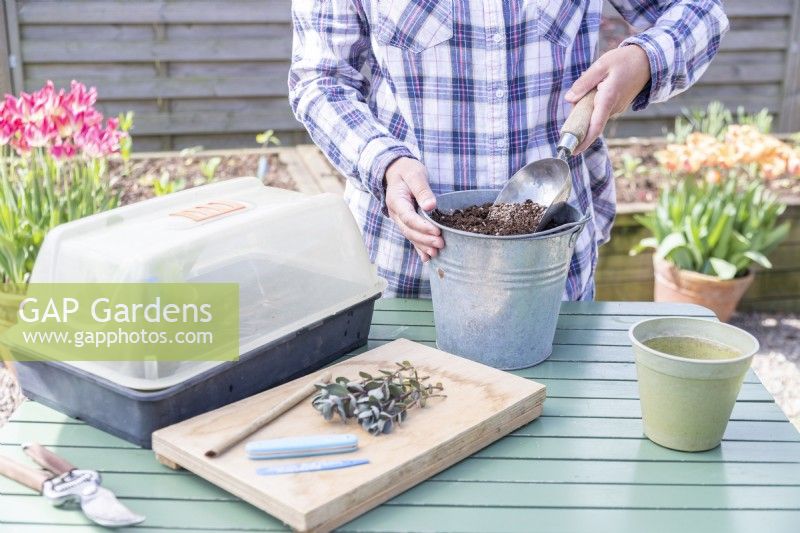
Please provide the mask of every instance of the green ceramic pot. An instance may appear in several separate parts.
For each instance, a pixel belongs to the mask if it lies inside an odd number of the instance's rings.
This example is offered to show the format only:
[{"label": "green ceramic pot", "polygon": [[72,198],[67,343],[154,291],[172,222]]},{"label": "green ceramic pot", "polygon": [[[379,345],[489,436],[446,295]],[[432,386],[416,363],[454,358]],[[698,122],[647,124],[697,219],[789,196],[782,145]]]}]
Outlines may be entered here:
[{"label": "green ceramic pot", "polygon": [[[758,341],[749,333],[730,325],[706,319],[675,317],[646,319],[634,325],[629,332],[635,356],[644,432],[650,440],[665,447],[682,451],[704,451],[718,446],[721,441],[745,375],[759,346]],[[709,341],[734,349],[738,354],[726,359],[697,359],[675,356],[652,349],[643,343],[659,337],[688,337]]]}]

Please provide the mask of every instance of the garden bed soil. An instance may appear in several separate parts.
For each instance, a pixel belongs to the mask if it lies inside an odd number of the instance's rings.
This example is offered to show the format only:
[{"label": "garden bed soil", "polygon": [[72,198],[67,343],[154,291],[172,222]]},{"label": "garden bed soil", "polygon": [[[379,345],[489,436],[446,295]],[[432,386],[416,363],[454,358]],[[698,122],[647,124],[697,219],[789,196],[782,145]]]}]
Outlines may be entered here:
[{"label": "garden bed soil", "polygon": [[546,210],[546,207],[527,199],[524,203],[506,203],[495,205],[488,203],[481,205],[470,206],[463,209],[458,209],[451,213],[446,213],[436,210],[431,214],[431,218],[442,225],[455,229],[479,234],[497,236],[520,235],[533,233],[536,229]]},{"label": "garden bed soil", "polygon": [[212,152],[195,153],[188,151],[168,155],[146,154],[132,157],[127,163],[117,158],[109,162],[109,172],[112,186],[121,192],[121,205],[131,204],[155,196],[153,183],[166,175],[168,181],[185,184],[185,188],[201,185],[208,182],[201,172],[202,166],[215,156],[221,159],[214,175],[214,181],[223,180],[246,176],[256,176],[259,158],[263,155],[268,155],[268,171],[263,181],[266,185],[295,191],[297,187],[287,170],[286,163],[280,159],[279,153],[271,152],[258,153],[252,150],[243,151],[239,153],[233,151],[219,152],[219,156]]},{"label": "garden bed soil", "polygon": [[[110,163],[110,174],[115,187],[121,191],[123,205],[154,196],[152,183],[166,175],[170,181],[185,182],[187,187],[206,183],[200,170],[203,163],[216,156],[222,158],[214,179],[226,179],[243,176],[256,176],[259,157],[266,152],[248,149],[215,152],[202,152],[187,150],[179,153],[157,154],[136,154],[127,165],[118,159]],[[656,201],[659,186],[666,178],[659,170],[654,153],[667,145],[663,138],[630,138],[626,139],[608,139],[609,154],[614,171],[617,200],[619,204],[648,204]],[[269,171],[264,181],[266,185],[297,190],[297,185],[287,170],[287,165],[280,155],[280,150],[269,151]],[[784,178],[767,182],[769,188],[785,200],[800,200],[800,179]],[[330,172],[343,180],[336,171]]]}]

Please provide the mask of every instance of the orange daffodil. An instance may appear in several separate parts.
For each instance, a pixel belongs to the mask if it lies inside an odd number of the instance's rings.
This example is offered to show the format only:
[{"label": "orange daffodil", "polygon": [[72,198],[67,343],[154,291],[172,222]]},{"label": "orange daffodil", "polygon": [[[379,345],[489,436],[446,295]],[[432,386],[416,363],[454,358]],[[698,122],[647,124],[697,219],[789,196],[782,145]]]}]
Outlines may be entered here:
[{"label": "orange daffodil", "polygon": [[771,135],[761,133],[751,125],[732,125],[727,128],[723,141],[701,132],[688,135],[684,144],[671,144],[655,155],[660,164],[669,171],[694,174],[702,171],[709,182],[720,182],[725,174],[732,171],[745,170],[744,167],[753,165],[757,166],[759,174],[766,179],[773,179],[786,176],[800,177],[800,148],[793,147]]}]

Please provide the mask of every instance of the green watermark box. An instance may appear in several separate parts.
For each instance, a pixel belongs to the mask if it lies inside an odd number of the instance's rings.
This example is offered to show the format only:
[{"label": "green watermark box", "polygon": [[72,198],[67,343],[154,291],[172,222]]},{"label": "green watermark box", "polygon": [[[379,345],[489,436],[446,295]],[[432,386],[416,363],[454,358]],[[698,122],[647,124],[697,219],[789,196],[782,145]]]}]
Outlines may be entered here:
[{"label": "green watermark box", "polygon": [[123,362],[18,362],[16,366],[24,393],[28,398],[80,419],[95,427],[143,447],[150,447],[152,431],[242,399],[316,370],[357,348],[366,344],[375,300],[380,294],[373,294],[330,315],[321,321],[246,351],[237,360],[199,363],[210,367],[166,388],[157,390],[141,390],[123,385],[89,370],[102,368],[159,367],[168,373],[183,363],[176,361],[135,363]]},{"label": "green watermark box", "polygon": [[11,349],[12,356],[19,361],[230,361],[239,358],[239,286],[235,283],[32,283],[19,306],[16,324],[0,336],[0,340]]}]

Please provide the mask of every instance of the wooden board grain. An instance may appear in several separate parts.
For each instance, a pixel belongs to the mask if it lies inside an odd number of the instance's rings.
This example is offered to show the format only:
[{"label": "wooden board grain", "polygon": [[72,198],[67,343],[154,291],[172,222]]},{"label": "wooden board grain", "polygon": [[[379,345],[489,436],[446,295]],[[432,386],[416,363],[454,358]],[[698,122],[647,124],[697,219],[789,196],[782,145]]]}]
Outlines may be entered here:
[{"label": "wooden board grain", "polygon": [[[252,436],[249,440],[327,433],[356,433],[359,437],[360,449],[346,458],[369,458],[370,464],[345,470],[265,477],[256,475],[256,468],[267,463],[247,460],[243,442],[215,460],[202,455],[208,444],[236,430],[277,402],[282,397],[317,377],[312,375],[156,432],[153,436],[153,450],[159,456],[183,467],[242,498],[300,531],[327,531],[354,518],[474,453],[539,416],[545,399],[545,386],[402,338],[339,363],[332,368],[334,376],[342,375],[355,378],[360,370],[374,373],[381,368],[392,368],[397,361],[409,360],[434,382],[442,381],[447,398],[432,400],[429,407],[412,411],[406,423],[387,436],[372,437],[353,424],[326,422],[306,401]],[[298,462],[303,459],[287,459],[268,463]]]}]

